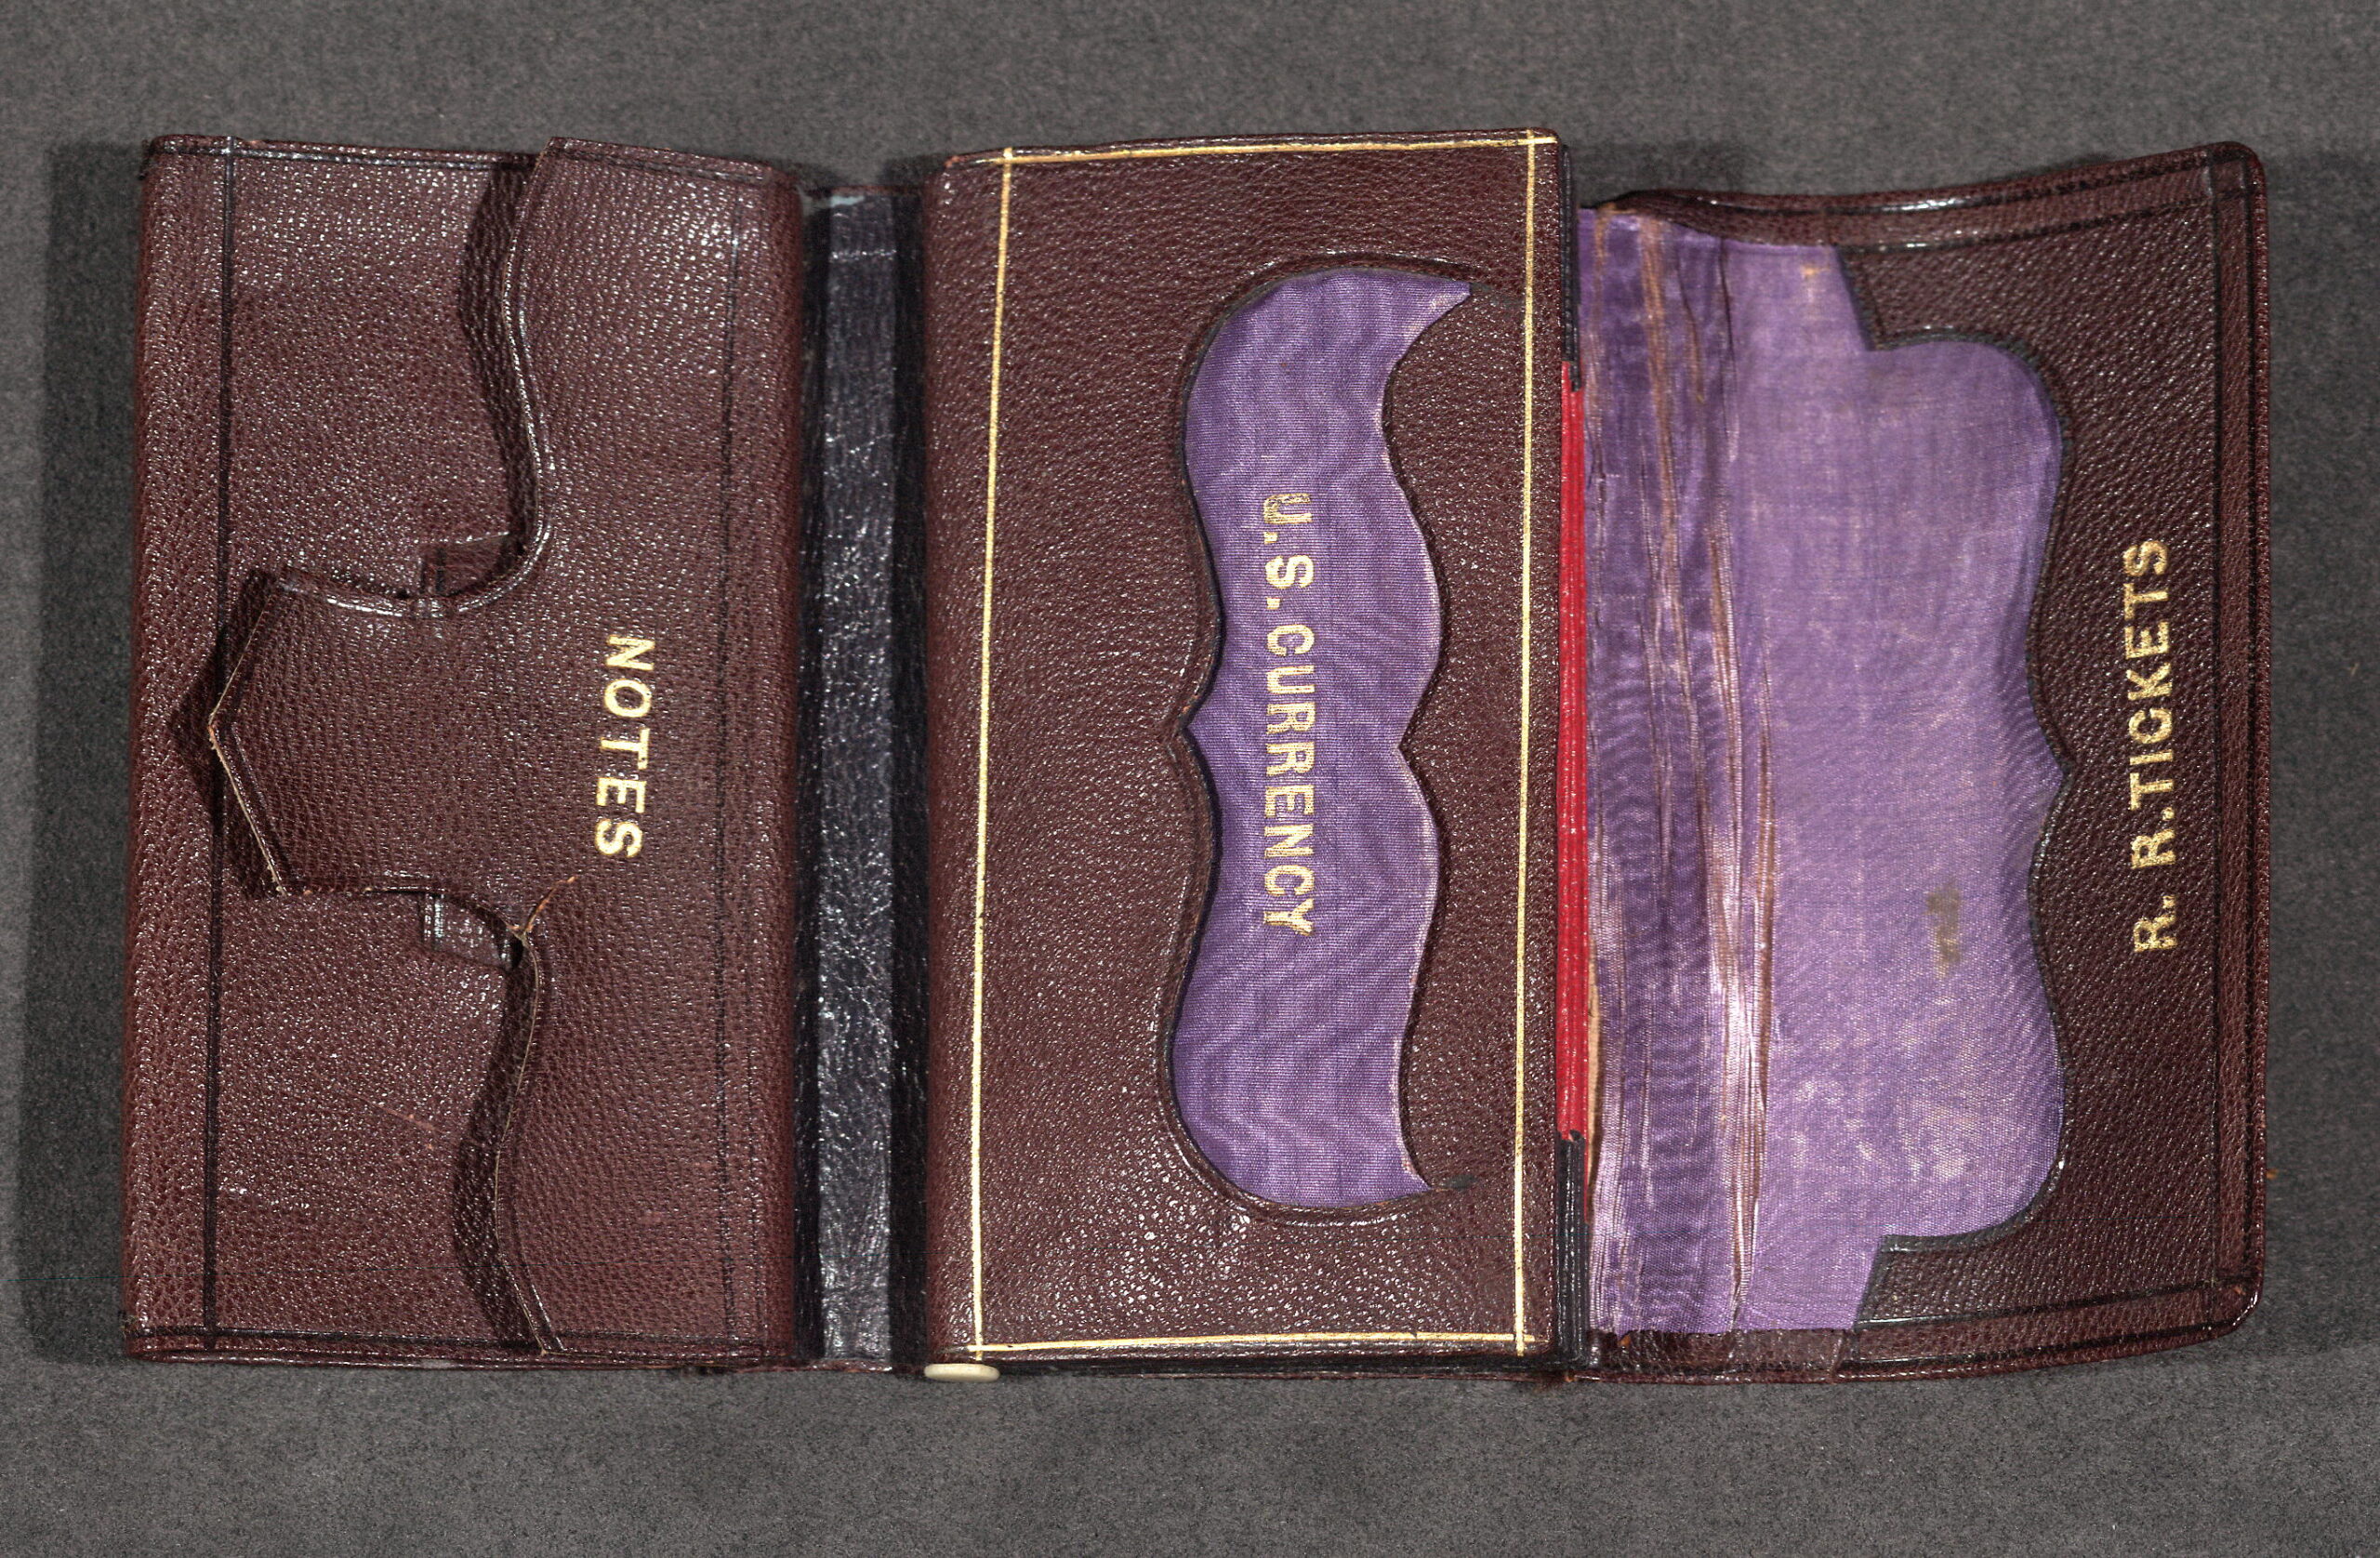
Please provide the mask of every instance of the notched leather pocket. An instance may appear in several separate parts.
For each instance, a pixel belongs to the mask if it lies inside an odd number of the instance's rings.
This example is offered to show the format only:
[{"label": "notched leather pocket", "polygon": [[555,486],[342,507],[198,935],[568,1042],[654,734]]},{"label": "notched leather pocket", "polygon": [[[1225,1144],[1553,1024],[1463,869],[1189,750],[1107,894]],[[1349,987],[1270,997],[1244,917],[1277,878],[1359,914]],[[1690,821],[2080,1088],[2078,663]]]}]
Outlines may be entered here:
[{"label": "notched leather pocket", "polygon": [[[468,1110],[390,1107],[452,1148],[450,1205],[377,1189],[369,1156],[318,1196],[326,1208],[377,1198],[381,1217],[451,1218],[450,1245],[488,1332],[476,1338],[447,1318],[350,1327],[324,1345],[404,1350],[406,1332],[452,1338],[441,1346],[608,1358],[779,1357],[792,1351],[787,1075],[792,1060],[792,510],[799,271],[793,191],[778,175],[753,165],[559,141],[538,160],[524,192],[475,222],[461,270],[418,279],[465,303],[460,328],[436,347],[473,360],[509,471],[467,483],[431,458],[400,472],[431,503],[448,483],[507,492],[514,508],[450,521],[477,530],[423,554],[418,590],[368,588],[308,571],[315,542],[258,548],[253,618],[238,640],[207,729],[226,779],[222,825],[249,836],[283,912],[350,895],[409,894],[442,916],[429,945],[460,952],[502,981],[502,1007]],[[232,504],[271,505],[292,530],[328,530],[301,495],[225,474]],[[317,1049],[350,1046],[341,1011],[314,1011]],[[341,159],[251,152],[275,178]],[[317,457],[336,474],[344,450],[334,400]],[[387,195],[367,155],[349,207]],[[228,1044],[245,1046],[245,1010],[225,1010]],[[231,1123],[243,1139],[271,1128],[249,1107]],[[441,957],[438,979],[484,979]],[[474,1034],[411,1036],[461,1048]],[[302,1007],[308,969],[287,993]]]},{"label": "notched leather pocket", "polygon": [[1867,339],[1834,248],[1724,238],[1658,220],[1593,212],[1582,223],[1582,334],[1591,384],[1586,549],[1592,576],[1586,713],[1603,1102],[1591,1238],[1590,1311],[1600,1331],[1699,1334],[1846,1329],[1858,1316],[1880,1245],[1889,1238],[1974,1235],[2023,1209],[2049,1170],[2057,1140],[2059,1074],[2028,904],[2027,874],[2060,773],[2033,710],[2022,651],[2058,478],[2060,430],[2038,380],[2020,359],[1976,340],[1877,347]]},{"label": "notched leather pocket", "polygon": [[[2235,1326],[2253,1301],[2260,1260],[2264,826],[2262,242],[2259,175],[2244,149],[2215,147],[1967,191],[1829,200],[1656,192],[1618,202],[1606,222],[1677,223],[1700,241],[1814,246],[1839,264],[1876,354],[2001,350],[2030,369],[2057,416],[2058,483],[2023,649],[2033,709],[2058,763],[2060,785],[2030,870],[2032,949],[2054,1026],[2058,1080],[2055,1161],[2039,1191],[2003,1219],[1966,1231],[1887,1231],[1854,1313],[1803,1316],[1764,1341],[1669,1318],[1669,1331],[1603,1337],[1598,1362],[1619,1371],[1799,1376],[1979,1371],[2168,1346]],[[1918,880],[1911,903],[1934,922],[1939,962],[1972,952],[1972,899]],[[1606,994],[1605,1129],[1628,1109],[1627,1023]],[[2023,1009],[2014,1007],[1987,1039],[2021,1037]]]}]

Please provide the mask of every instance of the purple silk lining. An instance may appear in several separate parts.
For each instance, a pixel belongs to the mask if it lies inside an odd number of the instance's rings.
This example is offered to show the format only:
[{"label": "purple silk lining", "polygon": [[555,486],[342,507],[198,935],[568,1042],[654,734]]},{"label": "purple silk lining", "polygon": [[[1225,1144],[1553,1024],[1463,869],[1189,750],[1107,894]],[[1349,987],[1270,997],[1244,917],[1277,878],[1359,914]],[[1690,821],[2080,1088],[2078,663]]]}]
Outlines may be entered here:
[{"label": "purple silk lining", "polygon": [[1435,575],[1417,522],[1390,466],[1382,411],[1391,372],[1422,332],[1467,295],[1463,283],[1383,269],[1344,268],[1293,276],[1247,304],[1214,334],[1185,403],[1184,456],[1219,587],[1223,640],[1210,691],[1188,725],[1213,786],[1218,840],[1213,892],[1187,977],[1172,1051],[1174,1093],[1186,1129],[1209,1160],[1240,1189],[1272,1201],[1315,1208],[1360,1205],[1427,1190],[1407,1156],[1399,1106],[1399,1063],[1439,878],[1436,827],[1399,744],[1437,665],[1441,629]]},{"label": "purple silk lining", "polygon": [[1600,1129],[1593,1198],[1592,1309],[1601,1329],[1694,1332],[1844,1327],[1856,1320],[1882,1240],[1982,1230],[2021,1211],[2053,1166],[2062,1107],[2056,1053],[2029,922],[2028,869],[2059,775],[2029,699],[2024,635],[2057,474],[2059,429],[2034,375],[2011,353],[1966,340],[1871,349],[1832,249],[1736,243],[1645,218],[1588,213],[1580,229],[1589,457],[1591,920],[1599,1001]]}]

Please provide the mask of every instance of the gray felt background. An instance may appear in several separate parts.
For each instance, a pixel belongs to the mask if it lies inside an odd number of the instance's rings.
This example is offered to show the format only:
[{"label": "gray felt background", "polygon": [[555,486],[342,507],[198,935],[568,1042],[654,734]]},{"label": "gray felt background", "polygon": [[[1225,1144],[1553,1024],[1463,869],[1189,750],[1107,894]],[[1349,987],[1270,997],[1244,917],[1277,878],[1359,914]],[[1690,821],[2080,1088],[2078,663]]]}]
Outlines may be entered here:
[{"label": "gray felt background", "polygon": [[[1899,0],[1425,5],[1197,0],[517,5],[114,1],[0,6],[0,1551],[58,1552],[2380,1552],[2379,1077],[2373,1037],[2375,526],[2380,16],[2370,6],[2090,3],[1939,7]],[[507,1375],[132,1366],[114,1356],[115,1085],[127,567],[128,368],[137,147],[161,131],[528,150],[557,133],[766,158],[851,181],[946,151],[1169,135],[1480,127],[1547,123],[1572,143],[1583,196],[1653,183],[1839,191],[1952,182],[2236,138],[2259,149],[2271,173],[2276,676],[2270,1283],[2264,1311],[2235,1339],[2149,1359],[1983,1381],[1814,1389],[1014,1380],[975,1388],[868,1378]]]}]

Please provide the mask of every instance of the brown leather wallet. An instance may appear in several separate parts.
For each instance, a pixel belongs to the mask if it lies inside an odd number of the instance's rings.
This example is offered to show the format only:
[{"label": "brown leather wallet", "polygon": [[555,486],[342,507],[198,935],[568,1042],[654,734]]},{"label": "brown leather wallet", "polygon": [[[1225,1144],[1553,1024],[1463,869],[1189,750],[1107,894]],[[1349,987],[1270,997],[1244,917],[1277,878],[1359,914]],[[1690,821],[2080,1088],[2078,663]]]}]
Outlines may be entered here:
[{"label": "brown leather wallet", "polygon": [[2260,1268],[2266,727],[2262,198],[2254,158],[2228,146],[1951,191],[1818,200],[1661,191],[1578,210],[1556,139],[1523,131],[1013,149],[957,158],[924,191],[802,191],[761,165],[564,140],[534,157],[167,138],[145,171],[126,1180],[127,1347],[143,1357],[392,1365],[731,1367],[1804,1380],[1970,1374],[2151,1350],[2228,1331],[2252,1306]]}]

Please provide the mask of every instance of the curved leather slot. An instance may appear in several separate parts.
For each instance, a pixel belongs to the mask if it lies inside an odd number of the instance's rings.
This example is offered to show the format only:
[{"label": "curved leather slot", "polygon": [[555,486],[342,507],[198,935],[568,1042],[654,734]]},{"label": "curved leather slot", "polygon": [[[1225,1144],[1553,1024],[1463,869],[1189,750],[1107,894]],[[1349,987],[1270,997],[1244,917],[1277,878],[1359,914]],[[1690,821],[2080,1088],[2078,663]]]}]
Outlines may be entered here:
[{"label": "curved leather slot", "polygon": [[2000,1369],[2166,1347],[2237,1325],[2254,1301],[2260,1260],[2264,827],[2261,176],[2243,148],[2218,146],[2002,184],[1914,194],[1821,199],[1655,192],[1613,206],[1732,239],[1835,245],[1875,347],[1946,338],[1996,343],[2019,354],[2041,376],[2064,432],[2061,478],[2027,647],[2034,706],[2066,775],[2033,865],[2030,897],[2064,1086],[2056,1168],[2041,1193],[2006,1221],[1967,1235],[1888,1238],[1849,1332],[1790,1332],[1809,1344],[1749,1357],[1723,1339],[1649,1335],[1606,1341],[1606,1367],[1662,1373],[1913,1374]]},{"label": "curved leather slot", "polygon": [[1421,530],[1391,464],[1382,415],[1390,374],[1422,333],[1470,292],[1464,283],[1398,270],[1342,268],[1297,274],[1238,307],[1209,343],[1184,406],[1184,452],[1223,603],[1222,658],[1207,696],[1188,723],[1213,786],[1219,864],[1172,1043],[1172,1088],[1186,1128],[1206,1155],[1235,1185],[1267,1201],[1306,1208],[1356,1207],[1427,1191],[1407,1148],[1400,1110],[1399,1067],[1438,886],[1438,837],[1426,797],[1399,748],[1440,655],[1438,585]]},{"label": "curved leather slot", "polygon": [[522,1030],[497,1060],[458,1182],[485,1187],[487,1223],[461,1208],[462,1245],[491,1248],[537,1347],[562,1352],[781,1349],[790,1321],[764,1181],[783,1177],[781,1128],[762,1105],[789,1023],[786,951],[750,927],[788,921],[789,547],[786,539],[793,313],[790,196],[760,168],[559,142],[541,159],[504,270],[503,336],[529,464],[527,533],[512,565],[457,595],[395,598],[297,574],[279,576],[233,664],[209,733],[279,892],[432,892],[483,910],[521,947],[524,988]]},{"label": "curved leather slot", "polygon": [[1595,1326],[1610,1333],[1828,1330],[1851,1325],[1885,1235],[1971,1233],[2023,1207],[2048,1170],[2057,1135],[2057,1064],[2026,905],[2026,871],[2059,773],[2034,716],[2020,650],[2057,475],[2058,427],[2035,377],[2007,352],[1970,340],[1878,351],[1866,339],[1833,249],[1729,240],[1627,216],[1589,215],[1582,234],[1591,371],[1600,374],[1588,548],[1595,571],[1588,720],[1605,1090],[1591,1270]]},{"label": "curved leather slot", "polygon": [[2261,174],[2243,149],[2217,147],[2097,170],[2082,212],[2019,208],[1962,245],[1852,247],[1844,258],[1881,343],[1964,336],[2009,343],[2037,365],[2067,426],[2067,467],[2028,651],[2039,707],[2069,775],[2041,844],[2031,890],[2038,938],[2067,1075],[2056,1175],[2018,1216],[1974,1236],[1888,1244],[1862,1311],[1858,1357],[1882,1365],[1924,1352],[2010,1352],[2178,1340],[2235,1326],[2254,1301],[2259,1273],[2262,1149],[2256,1094],[2262,1037],[2264,782],[2259,699],[2261,367],[2254,323],[2261,313]]}]

